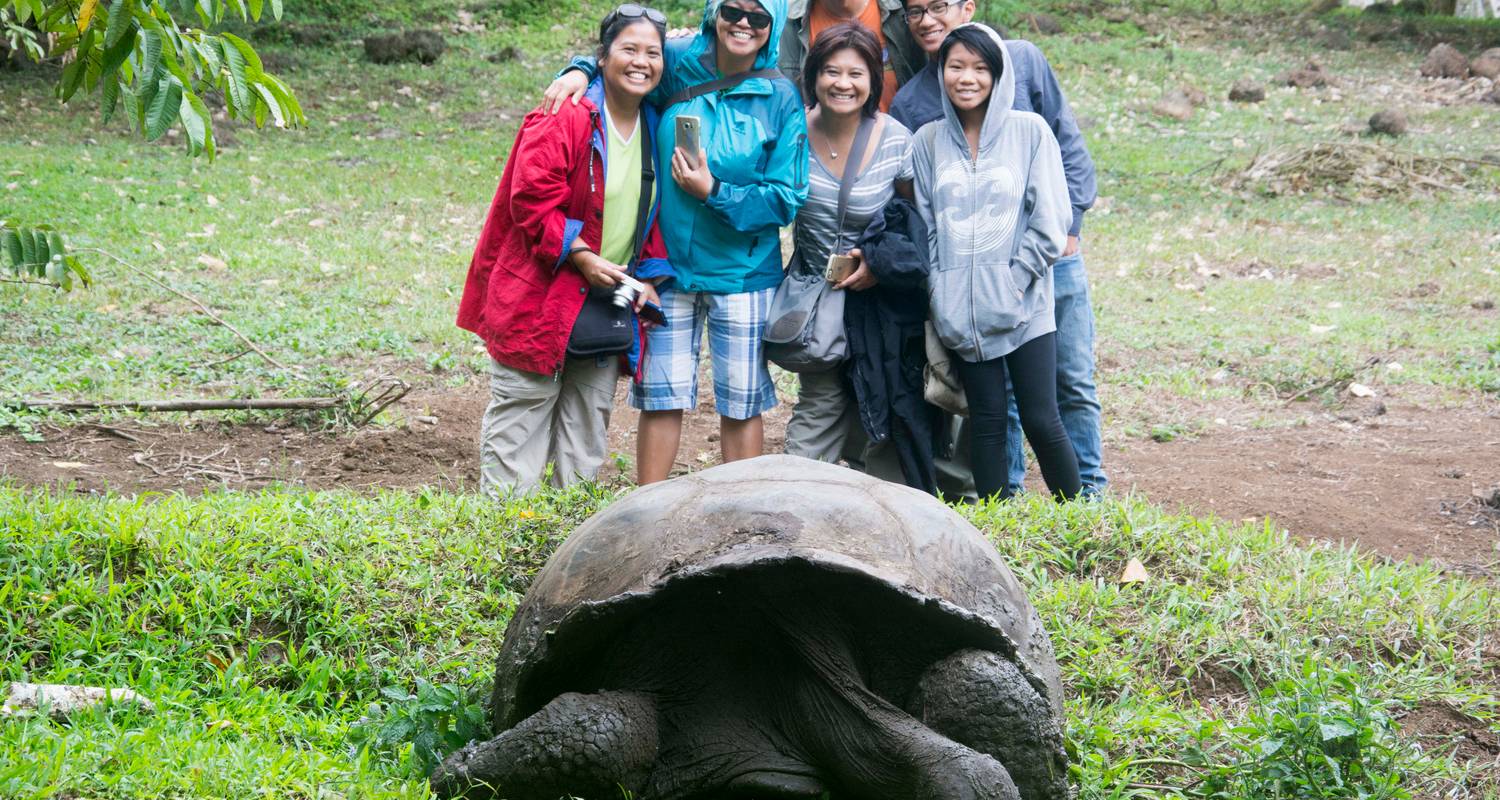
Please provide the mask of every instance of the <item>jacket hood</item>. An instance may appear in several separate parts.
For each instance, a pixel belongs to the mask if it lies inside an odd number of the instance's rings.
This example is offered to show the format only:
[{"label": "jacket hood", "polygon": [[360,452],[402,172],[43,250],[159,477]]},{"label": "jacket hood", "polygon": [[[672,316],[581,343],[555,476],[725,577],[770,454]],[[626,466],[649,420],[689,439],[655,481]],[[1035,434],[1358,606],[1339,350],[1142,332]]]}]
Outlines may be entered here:
[{"label": "jacket hood", "polygon": [[[779,42],[788,18],[788,0],[755,0],[773,19],[767,42],[761,49],[754,63],[754,69],[762,69],[776,66],[779,53]],[[725,0],[706,0],[702,19],[701,32],[709,45],[709,53],[716,45],[716,36],[715,23],[719,7]]]},{"label": "jacket hood", "polygon": [[[1009,50],[998,32],[984,24],[970,22],[953,29],[975,28],[983,32],[993,39],[1001,55],[1003,68],[1002,74],[992,87],[984,121],[981,127],[978,150],[982,153],[991,147],[1000,134],[1000,124],[1006,115],[1012,113],[1016,90],[1015,71]],[[948,129],[967,150],[967,143],[962,124],[942,82],[942,64],[937,65],[943,110]]]}]

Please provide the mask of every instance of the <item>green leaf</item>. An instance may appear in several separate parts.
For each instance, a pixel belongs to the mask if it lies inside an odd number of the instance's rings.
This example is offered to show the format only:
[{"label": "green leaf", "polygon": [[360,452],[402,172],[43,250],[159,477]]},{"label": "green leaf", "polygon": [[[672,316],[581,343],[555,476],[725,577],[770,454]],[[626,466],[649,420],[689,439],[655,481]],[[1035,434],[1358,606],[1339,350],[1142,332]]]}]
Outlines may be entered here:
[{"label": "green leaf", "polygon": [[143,123],[141,111],[142,103],[139,95],[128,86],[121,86],[121,95],[128,119],[133,130],[139,130],[143,127]]},{"label": "green leaf", "polygon": [[228,32],[221,35],[226,40],[240,53],[247,65],[247,76],[253,78],[252,82],[258,81],[264,70],[261,60],[252,47],[242,39]]},{"label": "green leaf", "polygon": [[216,155],[216,148],[211,113],[198,95],[190,92],[186,95],[197,115],[204,121],[205,131],[202,148],[210,160],[214,159]]},{"label": "green leaf", "polygon": [[227,79],[226,96],[231,102],[231,111],[233,116],[247,116],[253,109],[253,99],[246,76],[247,64],[242,53],[230,43],[220,40],[226,66]]},{"label": "green leaf", "polygon": [[31,231],[22,229],[19,233],[22,255],[18,263],[26,266],[30,266],[36,264],[36,244]]},{"label": "green leaf", "polygon": [[148,141],[154,141],[163,136],[177,118],[180,111],[181,101],[181,87],[175,78],[169,76],[161,79],[156,93],[148,107],[145,116],[146,129],[145,134]]},{"label": "green leaf", "polygon": [[69,255],[64,257],[64,262],[72,273],[77,276],[79,280],[85,288],[89,287],[92,283],[92,279],[90,274],[76,257]]},{"label": "green leaf", "polygon": [[119,42],[134,25],[132,14],[133,0],[113,0],[109,9],[104,41],[106,47],[112,47]]},{"label": "green leaf", "polygon": [[106,77],[101,93],[102,117],[102,124],[107,125],[113,116],[118,104],[120,96],[120,86],[121,78],[117,75]]},{"label": "green leaf", "polygon": [[100,66],[100,78],[112,78],[114,73],[128,58],[135,49],[137,36],[133,35],[135,27],[133,20],[130,24],[132,35],[126,35],[113,45],[109,45],[103,54]]},{"label": "green leaf", "polygon": [[280,20],[282,16],[283,5],[282,0],[271,0],[271,4],[273,17],[277,20]]},{"label": "green leaf", "polygon": [[163,37],[159,31],[146,30],[141,33],[140,54],[140,75],[145,79],[154,80],[159,63],[160,64],[163,45]]},{"label": "green leaf", "polygon": [[254,21],[259,21],[263,8],[263,0],[248,0],[248,10],[251,17]]},{"label": "green leaf", "polygon": [[64,240],[60,233],[55,232],[51,232],[48,237],[48,242],[50,254],[54,258],[58,258],[66,255],[66,250]]},{"label": "green leaf", "polygon": [[192,101],[198,98],[190,92],[182,92],[180,101],[179,114],[184,130],[187,134],[190,153],[195,156],[203,151],[207,135],[207,122],[206,117],[200,115]]},{"label": "green leaf", "polygon": [[15,229],[5,228],[3,232],[3,247],[12,266],[18,266],[24,263],[24,255],[19,234]]},{"label": "green leaf", "polygon": [[59,88],[59,94],[63,102],[69,101],[82,84],[85,74],[87,59],[80,57],[75,57],[74,61],[67,66],[64,70],[61,84]]},{"label": "green leaf", "polygon": [[257,83],[254,87],[265,103],[269,110],[274,120],[277,127],[286,127],[287,124],[285,115],[281,104],[264,83]]}]

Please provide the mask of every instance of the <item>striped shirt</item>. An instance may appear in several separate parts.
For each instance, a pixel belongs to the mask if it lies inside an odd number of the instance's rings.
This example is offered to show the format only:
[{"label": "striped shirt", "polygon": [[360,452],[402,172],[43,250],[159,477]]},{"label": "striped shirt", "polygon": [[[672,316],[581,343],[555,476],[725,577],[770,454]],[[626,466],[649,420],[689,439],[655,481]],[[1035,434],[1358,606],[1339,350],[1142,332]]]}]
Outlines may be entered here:
[{"label": "striped shirt", "polygon": [[847,251],[855,247],[859,236],[892,196],[894,180],[912,180],[912,136],[908,130],[886,114],[880,113],[884,122],[878,145],[851,189],[841,232],[838,217],[839,179],[828,171],[816,154],[810,152],[808,199],[797,216],[795,242],[807,267],[821,271],[831,253]]}]

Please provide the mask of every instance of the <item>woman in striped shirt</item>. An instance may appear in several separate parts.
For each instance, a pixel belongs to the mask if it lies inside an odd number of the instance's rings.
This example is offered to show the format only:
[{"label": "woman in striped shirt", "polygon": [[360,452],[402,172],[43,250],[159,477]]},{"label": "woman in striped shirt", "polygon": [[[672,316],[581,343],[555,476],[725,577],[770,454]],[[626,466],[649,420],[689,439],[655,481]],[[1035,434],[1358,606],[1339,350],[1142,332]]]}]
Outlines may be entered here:
[{"label": "woman in striped shirt", "polygon": [[[877,37],[856,21],[835,24],[821,32],[809,50],[803,74],[803,95],[812,106],[807,114],[810,150],[808,199],[796,217],[795,244],[806,264],[822,268],[831,255],[846,254],[855,258],[856,271],[832,287],[842,291],[864,291],[877,282],[855,246],[860,235],[896,192],[910,199],[912,136],[907,129],[880,110],[883,62]],[[857,466],[862,463],[866,437],[860,429],[858,410],[843,367],[826,372],[801,374],[798,400],[786,431],[786,453],[836,463],[842,458]],[[873,126],[863,153],[849,152],[862,119],[873,118]],[[857,170],[842,219],[839,214],[840,185],[846,170]]]}]

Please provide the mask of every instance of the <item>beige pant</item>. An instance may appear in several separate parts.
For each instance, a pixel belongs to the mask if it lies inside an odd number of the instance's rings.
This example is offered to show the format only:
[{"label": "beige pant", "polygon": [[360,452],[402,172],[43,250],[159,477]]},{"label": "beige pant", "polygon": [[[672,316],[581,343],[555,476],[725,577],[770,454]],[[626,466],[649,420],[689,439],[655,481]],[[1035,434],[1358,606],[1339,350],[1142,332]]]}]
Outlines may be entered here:
[{"label": "beige pant", "polygon": [[785,453],[837,464],[842,459],[858,469],[866,439],[859,422],[855,398],[845,387],[842,368],[824,372],[799,374],[798,398],[786,428]]},{"label": "beige pant", "polygon": [[481,492],[493,497],[511,493],[529,493],[539,487],[547,464],[552,463],[551,485],[559,487],[594,478],[606,455],[608,423],[619,369],[617,357],[599,359],[567,359],[560,376],[542,375],[508,367],[490,360],[490,402],[483,416],[480,439]]}]

